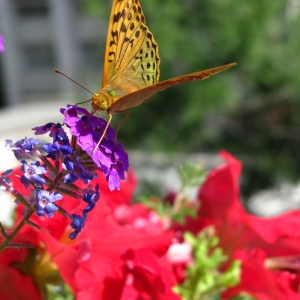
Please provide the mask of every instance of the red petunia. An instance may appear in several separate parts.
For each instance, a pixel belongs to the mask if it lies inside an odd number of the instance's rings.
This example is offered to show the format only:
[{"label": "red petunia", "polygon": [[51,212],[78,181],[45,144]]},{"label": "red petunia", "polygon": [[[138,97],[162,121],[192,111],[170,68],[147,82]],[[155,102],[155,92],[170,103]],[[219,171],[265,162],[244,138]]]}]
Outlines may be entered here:
[{"label": "red petunia", "polygon": [[[198,195],[198,199],[200,206],[198,214],[198,218],[189,220],[186,226],[180,229],[183,231],[189,230],[196,234],[209,225],[213,225],[220,240],[220,245],[228,256],[232,259],[239,259],[243,262],[242,267],[242,276],[240,284],[234,288],[228,290],[223,296],[233,295],[240,292],[246,292],[262,300],[268,299],[300,299],[300,296],[293,289],[292,283],[290,284],[285,283],[279,284],[278,279],[285,271],[274,272],[267,269],[264,264],[264,260],[270,257],[296,255],[300,255],[300,211],[292,211],[273,218],[263,218],[254,216],[248,213],[244,208],[240,200],[239,189],[239,179],[241,171],[241,163],[229,154],[221,151],[221,155],[227,163],[210,172]],[[262,253],[264,259],[259,259],[252,253],[256,252]]]}]

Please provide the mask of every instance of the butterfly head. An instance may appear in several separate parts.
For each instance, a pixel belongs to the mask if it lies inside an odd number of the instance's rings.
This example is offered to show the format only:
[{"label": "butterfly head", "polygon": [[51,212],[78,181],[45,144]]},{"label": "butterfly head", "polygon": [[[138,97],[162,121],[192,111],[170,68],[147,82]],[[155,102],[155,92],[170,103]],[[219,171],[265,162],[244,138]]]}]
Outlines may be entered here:
[{"label": "butterfly head", "polygon": [[92,104],[93,110],[98,110],[102,111],[103,110],[108,110],[112,104],[112,95],[107,91],[103,89],[104,90],[100,90],[97,94],[96,92],[92,97]]}]

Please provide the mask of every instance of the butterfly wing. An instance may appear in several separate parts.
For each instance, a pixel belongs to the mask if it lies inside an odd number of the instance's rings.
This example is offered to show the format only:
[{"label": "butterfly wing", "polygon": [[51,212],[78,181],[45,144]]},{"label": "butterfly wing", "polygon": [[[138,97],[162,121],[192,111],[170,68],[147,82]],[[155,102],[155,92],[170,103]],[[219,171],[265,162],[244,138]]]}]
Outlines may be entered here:
[{"label": "butterfly wing", "polygon": [[104,61],[102,87],[108,85],[129,86],[131,90],[137,90],[158,82],[159,78],[159,65],[160,61],[157,44],[154,39],[146,24],[145,18],[142,9],[138,0],[114,0],[111,12],[108,31]]},{"label": "butterfly wing", "polygon": [[135,107],[148,100],[156,93],[160,91],[164,90],[170,87],[192,81],[205,79],[215,74],[225,70],[236,65],[236,63],[233,63],[207,70],[206,70],[193,73],[164,81],[155,84],[148,87],[143,88],[132,93],[126,95],[122,97],[110,107],[109,111],[117,113],[117,112],[121,112],[131,107]]}]

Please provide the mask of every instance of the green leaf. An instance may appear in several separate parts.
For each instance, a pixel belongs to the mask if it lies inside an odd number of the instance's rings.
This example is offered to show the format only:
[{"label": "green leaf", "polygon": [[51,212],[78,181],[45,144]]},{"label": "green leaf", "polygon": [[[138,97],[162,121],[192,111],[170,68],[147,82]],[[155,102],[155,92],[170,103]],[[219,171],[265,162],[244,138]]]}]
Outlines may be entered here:
[{"label": "green leaf", "polygon": [[232,287],[238,284],[240,280],[241,265],[240,261],[236,260],[231,261],[226,269],[224,271],[224,263],[228,261],[228,257],[223,252],[222,248],[218,247],[219,239],[211,233],[211,228],[205,229],[196,236],[189,232],[184,233],[184,240],[191,245],[193,250],[193,262],[186,268],[186,278],[184,282],[174,288],[174,291],[180,295],[185,300],[214,299],[221,299],[220,296],[221,292],[225,291],[228,287]]},{"label": "green leaf", "polygon": [[202,166],[201,165],[197,165],[191,162],[188,162],[187,164],[183,166],[178,168],[178,172],[182,183],[182,190],[185,191],[186,189],[200,186],[204,181],[206,177],[206,173]]}]

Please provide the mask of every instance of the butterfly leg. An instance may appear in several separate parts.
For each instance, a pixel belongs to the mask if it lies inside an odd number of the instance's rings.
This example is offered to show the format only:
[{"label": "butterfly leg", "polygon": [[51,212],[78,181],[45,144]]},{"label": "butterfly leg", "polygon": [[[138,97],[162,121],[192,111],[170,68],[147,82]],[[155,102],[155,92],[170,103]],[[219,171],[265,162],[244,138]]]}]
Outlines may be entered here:
[{"label": "butterfly leg", "polygon": [[118,124],[115,135],[115,141],[116,143],[117,136],[119,131],[121,127],[129,116],[131,112],[130,110],[123,110],[125,111],[120,111],[115,113],[126,113],[126,114],[119,124]]},{"label": "butterfly leg", "polygon": [[[97,111],[93,109],[90,113],[88,117],[86,122],[88,122],[91,116],[95,114],[96,112]],[[76,103],[76,105],[77,105],[77,104]]]},{"label": "butterfly leg", "polygon": [[109,120],[108,118],[108,120],[105,128],[102,134],[102,135],[93,151],[94,154],[97,150],[99,146],[105,135],[110,124],[112,119],[112,114],[108,113]]}]

